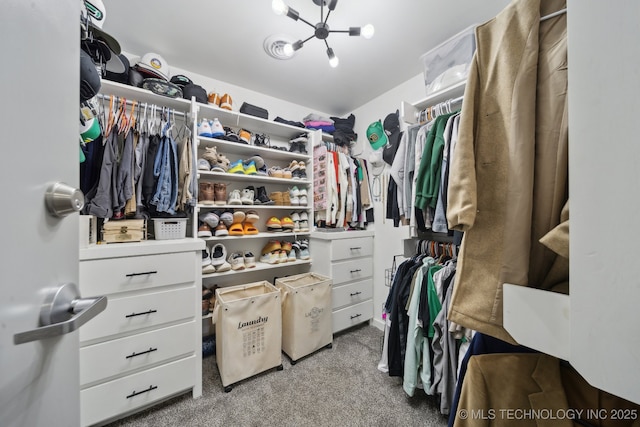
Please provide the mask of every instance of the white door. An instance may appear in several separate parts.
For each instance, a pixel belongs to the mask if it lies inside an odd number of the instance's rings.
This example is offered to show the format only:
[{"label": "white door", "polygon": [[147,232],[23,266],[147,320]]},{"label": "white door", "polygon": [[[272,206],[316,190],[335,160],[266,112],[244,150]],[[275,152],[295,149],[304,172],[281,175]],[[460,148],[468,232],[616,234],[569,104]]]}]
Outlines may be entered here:
[{"label": "white door", "polygon": [[0,240],[2,247],[0,265],[0,426],[78,426],[80,422],[79,397],[79,340],[77,331],[56,337],[17,345],[14,341],[15,334],[38,328],[41,307],[49,291],[67,282],[78,284],[78,213],[59,219],[50,215],[45,206],[45,191],[50,184],[59,180],[78,188],[79,180],[78,124],[79,98],[79,0],[4,0],[0,16],[0,51],[2,55],[0,66],[0,175]]}]

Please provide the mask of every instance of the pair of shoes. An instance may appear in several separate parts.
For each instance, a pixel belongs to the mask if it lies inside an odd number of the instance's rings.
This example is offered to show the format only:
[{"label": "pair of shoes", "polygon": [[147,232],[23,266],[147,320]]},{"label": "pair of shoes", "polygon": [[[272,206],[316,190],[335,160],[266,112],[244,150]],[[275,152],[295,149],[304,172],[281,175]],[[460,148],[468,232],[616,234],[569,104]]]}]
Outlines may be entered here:
[{"label": "pair of shoes", "polygon": [[[266,188],[263,186],[257,188],[257,192],[254,200],[254,204],[269,205],[275,204],[274,203],[274,201],[270,199],[266,192]],[[249,187],[247,188],[251,188],[253,187]]]},{"label": "pair of shoes", "polygon": [[197,126],[197,132],[198,136],[202,137],[213,138],[217,138],[225,135],[224,129],[219,120],[215,117],[213,121],[210,121],[205,118],[203,118]]},{"label": "pair of shoes", "polygon": [[231,269],[235,271],[243,270],[246,268],[254,268],[256,265],[255,261],[255,257],[252,253],[248,251],[242,252],[234,252],[230,254],[227,261],[231,265]]},{"label": "pair of shoes", "polygon": [[302,154],[306,154],[308,153],[306,148],[307,142],[306,138],[305,137],[305,141],[300,141],[294,140],[290,141],[290,145],[289,152]]},{"label": "pair of shoes", "polygon": [[202,260],[203,272],[201,273],[206,274],[229,271],[231,269],[231,265],[226,261],[227,251],[223,244],[219,243],[212,247],[210,252],[207,246],[203,251]]},{"label": "pair of shoes", "polygon": [[269,199],[276,205],[280,206],[285,205],[284,200],[283,192],[277,191],[275,192],[271,192],[269,195]]},{"label": "pair of shoes", "polygon": [[[207,161],[209,164],[210,170],[214,172],[226,172],[229,168],[230,162],[224,154],[217,154],[217,149],[214,145],[213,147],[205,147],[205,151],[202,156],[202,159]],[[200,170],[200,159],[199,161],[198,167]],[[204,167],[204,163],[201,165]]]},{"label": "pair of shoes", "polygon": [[255,162],[252,161],[245,165],[244,161],[239,159],[231,164],[227,172],[236,174],[255,175],[257,174],[257,170]]},{"label": "pair of shoes", "polygon": [[253,145],[263,147],[270,147],[270,137],[264,134],[254,134],[253,137]]},{"label": "pair of shoes", "polygon": [[293,233],[300,232],[308,232],[309,230],[308,219],[308,215],[306,211],[296,212],[295,211],[290,214],[291,219],[294,223]]},{"label": "pair of shoes", "polygon": [[271,240],[263,247],[260,262],[271,264],[276,264],[296,261],[296,256],[293,250],[293,245],[291,242],[283,241]]},{"label": "pair of shoes", "polygon": [[219,96],[217,92],[212,92],[208,94],[208,103],[219,107],[225,109],[232,110],[232,99],[230,95],[226,94]]},{"label": "pair of shoes", "polygon": [[306,206],[308,202],[307,197],[307,192],[306,188],[299,189],[295,186],[289,190],[290,202],[291,206]]},{"label": "pair of shoes", "polygon": [[288,168],[292,171],[292,177],[294,180],[305,179],[307,178],[306,171],[306,163],[303,161],[297,161],[293,160],[289,166]]},{"label": "pair of shoes", "polygon": [[243,161],[245,167],[249,165],[252,161],[254,163],[257,170],[262,169],[265,165],[265,163],[263,158],[257,155],[253,155]]},{"label": "pair of shoes", "polygon": [[303,240],[298,240],[293,243],[293,250],[295,250],[297,259],[303,260],[307,260],[310,259],[309,244],[307,239],[301,239]]},{"label": "pair of shoes", "polygon": [[268,219],[266,224],[268,231],[275,232],[281,231],[286,232],[293,230],[295,226],[293,220],[288,216],[281,218],[275,217],[277,216],[273,216]]},{"label": "pair of shoes", "polygon": [[198,199],[201,204],[210,206],[211,205],[224,205],[226,202],[226,184],[222,183],[200,182],[199,185],[199,190]]},{"label": "pair of shoes", "polygon": [[205,238],[212,237],[212,227],[210,227],[207,223],[201,222],[200,221],[197,233],[197,237],[200,238]]}]

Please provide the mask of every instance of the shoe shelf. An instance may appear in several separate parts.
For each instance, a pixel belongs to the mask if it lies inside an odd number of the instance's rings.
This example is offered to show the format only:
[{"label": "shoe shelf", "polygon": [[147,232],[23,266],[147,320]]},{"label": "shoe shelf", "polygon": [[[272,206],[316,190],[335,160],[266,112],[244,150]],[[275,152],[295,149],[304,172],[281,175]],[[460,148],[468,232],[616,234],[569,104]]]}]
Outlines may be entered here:
[{"label": "shoe shelf", "polygon": [[[311,155],[298,152],[293,152],[261,146],[230,141],[213,138],[198,136],[198,147],[200,148],[216,146],[219,152],[226,155],[233,154],[240,157],[245,156],[257,155],[268,160],[272,159],[285,160],[306,160],[311,159]],[[279,147],[284,147],[279,145]]]},{"label": "shoe shelf", "polygon": [[300,186],[307,186],[313,183],[309,180],[281,178],[277,178],[261,175],[247,175],[239,173],[213,172],[200,170],[198,173],[198,178],[202,178],[226,182],[230,181],[247,183],[247,185],[251,185],[251,183],[280,184],[284,184]]},{"label": "shoe shelf", "polygon": [[210,241],[221,242],[235,240],[260,239],[270,239],[292,237],[296,238],[301,237],[308,236],[311,234],[309,230],[305,232],[261,232],[257,234],[249,235],[244,235],[234,236],[230,235],[224,236],[202,237],[197,237],[200,239],[206,241]]},{"label": "shoe shelf", "polygon": [[250,273],[258,271],[262,271],[278,269],[294,266],[305,265],[311,264],[311,259],[305,260],[296,259],[296,261],[283,263],[271,264],[256,261],[256,267],[250,268],[245,268],[241,270],[231,270],[223,272],[218,272],[207,274],[202,274],[202,279],[214,278],[239,274]]},{"label": "shoe shelf", "polygon": [[276,205],[258,204],[228,205],[229,204],[222,205],[214,205],[198,204],[197,207],[200,210],[204,210],[208,209],[215,210],[251,209],[260,210],[267,210],[265,209],[274,210],[299,211],[307,211],[312,207],[308,206],[294,205]]}]

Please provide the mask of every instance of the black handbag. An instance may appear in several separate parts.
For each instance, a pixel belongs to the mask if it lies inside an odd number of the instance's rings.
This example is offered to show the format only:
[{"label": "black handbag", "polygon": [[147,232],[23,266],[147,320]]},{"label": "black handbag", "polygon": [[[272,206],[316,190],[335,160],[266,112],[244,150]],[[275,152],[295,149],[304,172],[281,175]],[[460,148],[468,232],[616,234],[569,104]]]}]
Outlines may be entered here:
[{"label": "black handbag", "polygon": [[268,112],[266,109],[244,102],[241,106],[239,111],[242,113],[258,117],[265,119],[268,119]]}]

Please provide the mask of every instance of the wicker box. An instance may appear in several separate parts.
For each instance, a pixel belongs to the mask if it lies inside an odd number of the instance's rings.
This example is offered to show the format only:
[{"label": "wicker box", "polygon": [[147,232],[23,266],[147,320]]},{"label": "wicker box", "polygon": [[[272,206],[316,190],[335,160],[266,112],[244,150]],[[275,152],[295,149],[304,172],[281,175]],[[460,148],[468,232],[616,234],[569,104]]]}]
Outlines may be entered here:
[{"label": "wicker box", "polygon": [[139,242],[139,241],[146,240],[146,221],[143,219],[130,219],[128,220],[112,220],[104,222],[102,228],[102,240],[107,243]]}]

